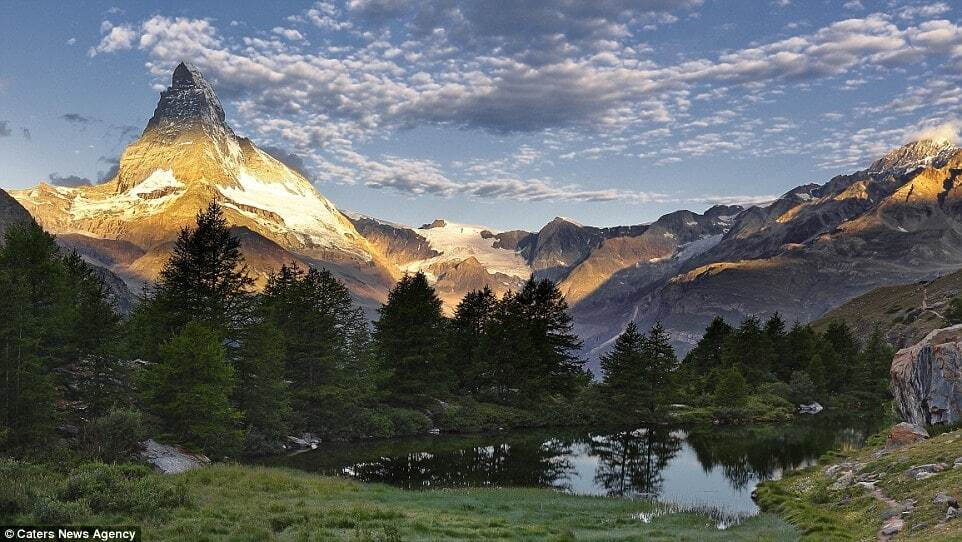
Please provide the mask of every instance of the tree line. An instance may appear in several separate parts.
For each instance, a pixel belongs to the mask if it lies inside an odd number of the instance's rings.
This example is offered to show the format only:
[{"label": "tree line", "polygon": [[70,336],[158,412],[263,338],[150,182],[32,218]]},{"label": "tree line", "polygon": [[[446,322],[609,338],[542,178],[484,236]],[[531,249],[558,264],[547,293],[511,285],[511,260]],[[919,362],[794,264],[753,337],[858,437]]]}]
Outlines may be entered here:
[{"label": "tree line", "polygon": [[113,309],[102,280],[75,254],[62,254],[53,237],[34,224],[14,226],[7,231],[0,252],[0,293],[7,301],[0,309],[0,448],[21,449],[43,443],[57,432],[105,418],[125,427],[138,425],[141,415],[154,432],[186,446],[221,455],[278,451],[288,434],[310,432],[326,438],[388,435],[426,430],[425,411],[458,396],[523,408],[551,397],[571,397],[589,381],[563,297],[552,281],[531,279],[519,290],[497,299],[488,288],[466,295],[451,318],[445,317],[440,300],[423,273],[406,275],[393,287],[372,328],[345,286],[327,270],[286,265],[269,276],[262,290],[256,293],[239,245],[217,203],[198,214],[194,227],[182,229],[155,286],[147,290],[129,318],[121,319]]},{"label": "tree line", "polygon": [[[488,287],[466,294],[449,318],[425,274],[406,274],[392,287],[372,326],[345,286],[325,269],[284,265],[256,292],[239,246],[216,202],[197,215],[195,225],[182,230],[157,281],[126,319],[116,315],[103,281],[77,254],[60,251],[53,237],[33,223],[7,229],[0,256],[0,449],[22,450],[43,445],[59,432],[73,435],[103,457],[126,452],[148,433],[219,456],[278,452],[289,434],[310,433],[329,439],[417,433],[455,412],[468,419],[459,427],[484,427],[482,417],[491,415],[497,424],[532,424],[531,412],[550,412],[552,423],[594,422],[615,425],[664,420],[671,403],[736,407],[761,388],[794,402],[848,393],[872,401],[883,395],[891,353],[878,330],[862,346],[843,323],[832,323],[823,334],[797,323],[790,330],[777,314],[764,323],[751,316],[735,328],[717,317],[689,353],[679,361],[667,331],[658,323],[645,333],[630,323],[601,360],[601,380],[592,382],[563,296],[552,280],[531,278],[517,291],[497,297]],[[126,437],[121,445],[110,441],[119,434]]]}]

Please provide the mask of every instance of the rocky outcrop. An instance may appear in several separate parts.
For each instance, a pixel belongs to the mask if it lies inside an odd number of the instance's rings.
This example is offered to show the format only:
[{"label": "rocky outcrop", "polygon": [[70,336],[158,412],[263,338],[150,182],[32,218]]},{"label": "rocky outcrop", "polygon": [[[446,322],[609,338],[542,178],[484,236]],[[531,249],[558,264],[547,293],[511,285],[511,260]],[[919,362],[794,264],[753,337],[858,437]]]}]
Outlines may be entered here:
[{"label": "rocky outcrop", "polygon": [[210,463],[210,459],[201,454],[190,453],[180,448],[159,443],[151,438],[141,444],[142,448],[140,455],[146,462],[151,464],[160,472],[164,474],[177,474],[206,466]]},{"label": "rocky outcrop", "polygon": [[962,324],[933,331],[920,342],[897,352],[891,366],[892,387],[896,409],[903,419],[916,425],[955,424],[962,420]]}]

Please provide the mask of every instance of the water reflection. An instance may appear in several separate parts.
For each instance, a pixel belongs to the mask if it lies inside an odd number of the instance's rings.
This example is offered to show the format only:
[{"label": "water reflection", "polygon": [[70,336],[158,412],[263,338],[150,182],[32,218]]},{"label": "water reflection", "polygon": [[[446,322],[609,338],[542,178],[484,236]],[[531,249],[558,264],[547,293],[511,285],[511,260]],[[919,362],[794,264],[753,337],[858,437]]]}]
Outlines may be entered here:
[{"label": "water reflection", "polygon": [[621,496],[637,496],[655,498],[660,494],[663,481],[662,473],[681,449],[682,439],[665,427],[652,427],[629,432],[623,432],[612,435],[591,437],[588,449],[590,454],[598,458],[598,465],[595,470],[594,479],[599,488],[604,488],[608,495]]},{"label": "water reflection", "polygon": [[333,475],[347,475],[363,481],[382,482],[409,489],[496,486],[551,487],[575,493],[654,498],[689,504],[706,504],[737,512],[754,512],[756,508],[749,495],[758,481],[780,476],[781,472],[810,464],[828,450],[842,446],[858,446],[878,428],[876,423],[819,420],[791,425],[738,428],[710,428],[683,430],[657,426],[629,431],[584,431],[544,430],[468,436],[441,436],[354,443],[331,443],[312,451],[272,461],[288,466]]}]

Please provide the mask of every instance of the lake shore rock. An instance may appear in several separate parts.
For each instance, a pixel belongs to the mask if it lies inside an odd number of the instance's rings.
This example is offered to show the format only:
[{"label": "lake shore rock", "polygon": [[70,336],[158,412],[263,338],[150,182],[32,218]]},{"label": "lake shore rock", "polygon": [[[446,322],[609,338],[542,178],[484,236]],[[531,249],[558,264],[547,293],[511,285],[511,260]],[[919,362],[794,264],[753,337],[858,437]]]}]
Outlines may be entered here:
[{"label": "lake shore rock", "polygon": [[178,447],[162,444],[152,439],[141,443],[142,449],[140,453],[141,458],[163,474],[176,474],[210,465],[210,459],[204,455],[191,453]]},{"label": "lake shore rock", "polygon": [[910,347],[900,350],[895,354],[891,367],[892,388],[895,407],[902,419],[918,426],[941,424],[952,425],[962,421],[962,324],[933,331],[920,342]]}]

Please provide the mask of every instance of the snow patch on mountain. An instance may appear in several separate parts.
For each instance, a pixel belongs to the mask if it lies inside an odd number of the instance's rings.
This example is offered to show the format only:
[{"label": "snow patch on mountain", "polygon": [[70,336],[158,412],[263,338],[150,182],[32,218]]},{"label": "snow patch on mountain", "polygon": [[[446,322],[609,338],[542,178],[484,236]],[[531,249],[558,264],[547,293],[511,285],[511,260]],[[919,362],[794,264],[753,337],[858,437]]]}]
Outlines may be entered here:
[{"label": "snow patch on mountain", "polygon": [[[338,218],[339,212],[331,202],[319,194],[313,187],[294,177],[268,180],[259,178],[245,168],[241,168],[237,180],[240,187],[218,186],[219,191],[230,201],[224,203],[269,228],[282,233],[286,230],[302,235],[312,246],[352,248],[354,244],[347,241],[352,234],[351,228]],[[281,224],[255,211],[259,209],[280,217]]]},{"label": "snow patch on mountain", "polygon": [[[404,271],[412,272],[421,271],[428,274],[427,270],[432,264],[467,259],[474,256],[490,273],[500,273],[525,279],[531,275],[532,270],[518,252],[493,247],[497,240],[494,236],[501,232],[481,226],[468,225],[445,222],[444,226],[436,226],[428,228],[419,228],[414,231],[426,239],[432,249],[441,254],[432,258],[410,262],[403,267]],[[493,234],[482,236],[482,232]]]}]

